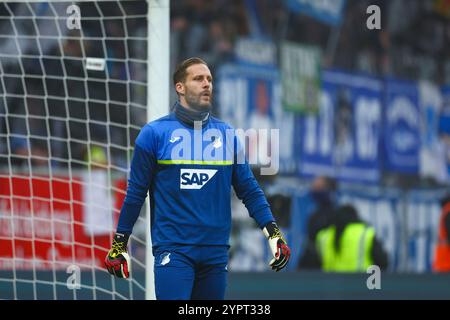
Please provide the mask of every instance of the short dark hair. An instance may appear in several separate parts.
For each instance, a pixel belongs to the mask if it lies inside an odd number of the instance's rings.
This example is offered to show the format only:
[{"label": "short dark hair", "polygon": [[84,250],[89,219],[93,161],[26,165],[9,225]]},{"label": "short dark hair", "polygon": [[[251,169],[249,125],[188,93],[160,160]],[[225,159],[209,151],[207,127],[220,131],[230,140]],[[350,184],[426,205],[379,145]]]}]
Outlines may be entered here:
[{"label": "short dark hair", "polygon": [[337,208],[336,212],[339,217],[344,216],[351,221],[354,221],[358,219],[358,212],[354,206],[350,204],[346,203],[348,204],[341,205],[341,206]]},{"label": "short dark hair", "polygon": [[175,71],[173,75],[173,84],[176,85],[176,83],[185,81],[187,74],[186,69],[192,65],[199,64],[203,64],[207,66],[208,66],[206,62],[202,59],[197,57],[192,57],[183,61],[177,66]]}]

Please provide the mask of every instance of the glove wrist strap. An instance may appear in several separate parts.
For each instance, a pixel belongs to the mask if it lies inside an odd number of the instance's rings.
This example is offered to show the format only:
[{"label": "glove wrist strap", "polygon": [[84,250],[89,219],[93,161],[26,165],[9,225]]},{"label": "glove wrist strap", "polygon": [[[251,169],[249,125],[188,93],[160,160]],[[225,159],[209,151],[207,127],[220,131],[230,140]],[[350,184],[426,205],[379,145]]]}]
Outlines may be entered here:
[{"label": "glove wrist strap", "polygon": [[116,251],[118,253],[122,252],[127,251],[127,246],[130,234],[122,233],[117,232],[114,236],[112,245],[112,249]]},{"label": "glove wrist strap", "polygon": [[274,222],[270,222],[263,228],[263,232],[267,239],[272,239],[276,237],[280,237],[281,239],[281,233],[276,223]]}]

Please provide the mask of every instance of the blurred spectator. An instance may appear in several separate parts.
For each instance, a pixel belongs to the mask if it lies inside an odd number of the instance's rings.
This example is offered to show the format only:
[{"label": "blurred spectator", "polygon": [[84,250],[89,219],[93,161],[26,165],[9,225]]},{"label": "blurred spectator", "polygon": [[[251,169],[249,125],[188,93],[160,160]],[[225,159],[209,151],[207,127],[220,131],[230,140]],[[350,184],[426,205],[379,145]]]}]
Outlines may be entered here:
[{"label": "blurred spectator", "polygon": [[[30,164],[34,166],[48,166],[49,154],[47,142],[48,133],[45,119],[40,105],[36,99],[28,98],[16,103],[16,108],[12,109],[11,115],[7,119],[11,134],[9,139],[12,157],[11,158],[11,165],[16,166],[26,166]],[[26,105],[23,104],[26,100]],[[28,160],[30,157],[30,163]]]},{"label": "blurred spectator", "polygon": [[202,55],[208,61],[215,66],[228,61],[232,59],[233,51],[232,35],[228,32],[227,34],[226,25],[222,20],[218,19],[213,21],[209,24],[208,33],[208,37],[202,49],[203,53]]},{"label": "blurred spectator", "polygon": [[28,166],[29,163],[34,167],[44,166],[48,166],[49,155],[46,147],[41,143],[33,143],[32,141],[33,139],[22,137],[13,136],[10,140],[11,154],[11,165],[19,167],[24,166]]},{"label": "blurred spectator", "polygon": [[372,265],[377,265],[381,270],[385,270],[388,264],[387,255],[380,242],[376,237],[374,228],[369,226],[360,219],[356,210],[352,205],[345,205],[338,208],[336,212],[335,222],[330,226],[322,230],[317,234],[316,241],[316,245],[321,261],[321,267],[323,271],[330,272],[366,272],[367,268]]},{"label": "blurred spectator", "polygon": [[28,140],[23,137],[13,136],[10,138],[11,158],[11,165],[21,167],[19,166],[26,165],[27,163],[27,157],[29,157],[29,149]]},{"label": "blurred spectator", "polygon": [[105,170],[107,169],[109,165],[107,155],[105,151],[105,149],[100,146],[92,145],[88,145],[90,146],[86,148],[84,152],[84,160],[89,168],[92,170]]},{"label": "blurred spectator", "polygon": [[190,0],[192,1],[174,2],[171,19],[172,25],[171,31],[172,45],[171,49],[172,57],[172,61],[178,61],[183,58],[195,55],[204,57],[213,67],[227,60],[231,54],[233,49],[233,42],[237,35],[244,35],[247,33],[245,7],[242,6],[242,1],[216,1]]},{"label": "blurred spectator", "polygon": [[437,272],[450,272],[450,193],[441,201],[441,208],[442,210],[439,225],[438,238],[437,243],[435,249],[435,259],[433,265],[433,270]]},{"label": "blurred spectator", "polygon": [[305,246],[304,252],[299,261],[298,268],[301,269],[320,269],[320,260],[315,245],[315,240],[318,232],[323,229],[326,228],[332,224],[334,220],[336,202],[335,199],[336,195],[335,194],[337,188],[336,181],[332,178],[324,176],[318,176],[313,181],[311,187],[310,196],[315,204],[316,208],[309,218],[307,228],[307,242]]}]

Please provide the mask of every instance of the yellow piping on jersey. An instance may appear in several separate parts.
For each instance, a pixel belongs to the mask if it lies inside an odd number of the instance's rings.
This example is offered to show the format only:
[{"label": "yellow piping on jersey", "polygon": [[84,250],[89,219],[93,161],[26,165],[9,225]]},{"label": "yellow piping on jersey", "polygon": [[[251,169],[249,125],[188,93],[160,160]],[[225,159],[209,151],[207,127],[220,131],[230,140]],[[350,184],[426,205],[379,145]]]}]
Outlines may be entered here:
[{"label": "yellow piping on jersey", "polygon": [[232,165],[233,161],[232,160],[226,161],[212,161],[192,160],[158,160],[157,163],[159,164],[163,164],[167,165],[170,164],[180,164],[199,165],[217,165],[221,166]]}]

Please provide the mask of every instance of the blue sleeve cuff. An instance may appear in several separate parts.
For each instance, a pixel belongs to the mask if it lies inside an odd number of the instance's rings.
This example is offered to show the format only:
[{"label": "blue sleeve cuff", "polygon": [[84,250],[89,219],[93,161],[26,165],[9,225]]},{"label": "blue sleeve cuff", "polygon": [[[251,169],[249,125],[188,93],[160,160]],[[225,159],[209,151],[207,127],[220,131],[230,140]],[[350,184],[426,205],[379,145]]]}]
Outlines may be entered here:
[{"label": "blue sleeve cuff", "polygon": [[261,210],[254,212],[252,216],[257,223],[260,228],[263,229],[268,223],[276,221],[275,220],[273,216],[269,207],[266,207]]},{"label": "blue sleeve cuff", "polygon": [[122,207],[119,219],[117,228],[117,232],[131,234],[132,232],[133,227],[139,216],[142,205],[136,204],[132,204],[124,202],[123,206]]}]

